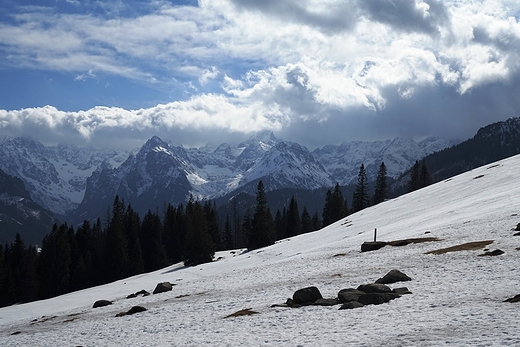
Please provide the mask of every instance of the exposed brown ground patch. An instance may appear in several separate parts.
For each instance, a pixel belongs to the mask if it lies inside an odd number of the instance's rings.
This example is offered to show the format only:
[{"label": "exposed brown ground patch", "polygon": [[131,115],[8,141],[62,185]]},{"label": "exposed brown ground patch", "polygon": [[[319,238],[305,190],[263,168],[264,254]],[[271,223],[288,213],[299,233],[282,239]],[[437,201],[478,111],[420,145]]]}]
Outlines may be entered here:
[{"label": "exposed brown ground patch", "polygon": [[412,238],[400,240],[391,241],[387,243],[388,245],[393,246],[403,246],[412,243],[421,243],[426,242],[441,241],[441,239],[434,237],[425,237],[421,238]]},{"label": "exposed brown ground patch", "polygon": [[259,312],[253,311],[252,308],[247,308],[238,311],[227,316],[224,318],[228,318],[242,316],[247,316],[257,314],[259,314]]},{"label": "exposed brown ground patch", "polygon": [[425,253],[426,254],[442,254],[450,252],[460,251],[467,250],[475,250],[480,249],[494,242],[494,240],[487,240],[483,241],[479,241],[466,243],[450,247],[437,250],[430,251]]}]

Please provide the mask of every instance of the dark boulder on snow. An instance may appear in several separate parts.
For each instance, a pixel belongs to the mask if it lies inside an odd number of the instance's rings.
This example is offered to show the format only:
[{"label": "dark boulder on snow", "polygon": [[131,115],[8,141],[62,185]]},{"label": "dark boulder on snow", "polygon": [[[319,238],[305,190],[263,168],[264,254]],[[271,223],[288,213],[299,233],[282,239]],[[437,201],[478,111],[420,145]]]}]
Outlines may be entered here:
[{"label": "dark boulder on snow", "polygon": [[520,231],[520,223],[518,223],[516,227],[515,231]]},{"label": "dark boulder on snow", "polygon": [[116,317],[120,317],[128,315],[133,315],[133,314],[146,311],[147,309],[141,306],[133,306],[131,309],[125,312],[118,313],[116,316]]},{"label": "dark boulder on snow", "polygon": [[517,295],[511,298],[509,298],[505,300],[504,301],[504,302],[508,302],[513,303],[520,302],[520,294]]},{"label": "dark boulder on snow", "polygon": [[400,287],[398,288],[394,288],[392,291],[392,292],[400,295],[411,294],[413,293],[406,287]]},{"label": "dark boulder on snow", "polygon": [[153,294],[157,294],[169,291],[173,290],[172,289],[172,284],[168,282],[163,282],[158,284],[157,285],[155,289],[154,288]]},{"label": "dark boulder on snow", "polygon": [[357,290],[361,291],[365,293],[388,293],[392,291],[390,287],[389,287],[384,284],[376,283],[373,283],[369,284],[365,284],[358,286]]},{"label": "dark boulder on snow", "polygon": [[363,307],[364,305],[357,301],[351,301],[344,303],[339,309],[339,310],[346,309],[351,309]]},{"label": "dark boulder on snow", "polygon": [[383,277],[378,279],[375,283],[384,284],[390,284],[403,281],[411,281],[411,278],[405,274],[398,270],[394,269],[389,272]]},{"label": "dark boulder on snow", "polygon": [[311,286],[313,287],[309,287],[297,290],[293,295],[292,302],[293,305],[309,305],[313,303],[319,299],[323,299],[322,295],[317,287]]},{"label": "dark boulder on snow", "polygon": [[377,241],[373,242],[364,242],[361,246],[361,252],[364,252],[377,250],[385,246],[386,246],[387,243],[383,241]]},{"label": "dark boulder on snow", "polygon": [[338,295],[338,299],[341,303],[345,303],[349,302],[356,301],[358,300],[360,296],[366,294],[365,292],[352,288],[346,288],[348,289],[343,289],[339,291]]},{"label": "dark boulder on snow", "polygon": [[332,306],[337,305],[340,303],[338,299],[339,298],[328,298],[330,299],[321,298],[323,299],[319,299],[312,303],[312,305],[321,306]]},{"label": "dark boulder on snow", "polygon": [[112,302],[108,300],[98,300],[93,304],[93,308],[103,307],[105,306],[112,305]]},{"label": "dark boulder on snow", "polygon": [[141,290],[135,293],[129,294],[127,297],[127,299],[134,298],[140,295],[144,296],[142,297],[150,295],[150,293],[143,289],[144,290]]},{"label": "dark boulder on snow", "polygon": [[488,251],[482,254],[479,254],[479,256],[496,256],[504,254],[505,252],[499,249],[495,249],[497,250],[489,251]]},{"label": "dark boulder on snow", "polygon": [[400,295],[392,292],[386,292],[382,293],[381,292],[377,293],[368,293],[359,297],[358,302],[364,305],[377,305],[385,303],[400,297]]}]

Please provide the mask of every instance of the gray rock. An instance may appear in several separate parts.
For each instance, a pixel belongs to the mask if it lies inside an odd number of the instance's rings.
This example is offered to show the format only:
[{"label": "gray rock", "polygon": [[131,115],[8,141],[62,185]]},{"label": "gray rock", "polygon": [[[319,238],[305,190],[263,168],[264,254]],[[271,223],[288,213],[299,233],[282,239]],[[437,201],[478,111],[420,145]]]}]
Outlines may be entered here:
[{"label": "gray rock", "polygon": [[93,308],[103,307],[105,306],[112,305],[112,302],[108,300],[98,300],[93,304]]},{"label": "gray rock", "polygon": [[398,288],[394,288],[392,291],[392,292],[400,295],[411,294],[413,293],[406,287],[400,287]]},{"label": "gray rock", "polygon": [[405,274],[398,270],[394,269],[389,272],[382,278],[378,279],[375,283],[385,284],[389,284],[404,281],[411,281],[411,278]]},{"label": "gray rock", "polygon": [[377,283],[374,283],[370,284],[366,284],[358,286],[357,290],[361,291],[365,293],[382,293],[391,292],[391,288],[387,286],[384,284]]},{"label": "gray rock", "polygon": [[157,294],[169,291],[173,290],[172,289],[172,284],[168,282],[163,282],[158,284],[157,285],[155,289],[154,288],[153,294]]},{"label": "gray rock", "polygon": [[297,290],[293,295],[293,305],[309,305],[313,303],[319,299],[323,298],[318,288],[313,286]]},{"label": "gray rock", "polygon": [[352,288],[348,288],[346,289],[342,289],[338,294],[338,300],[342,303],[344,303],[353,301],[357,301],[360,296],[366,294],[366,293],[356,289]]},{"label": "gray rock", "polygon": [[323,298],[315,301],[312,305],[323,306],[332,306],[337,305],[340,303],[338,299],[337,298],[333,298],[327,299]]},{"label": "gray rock", "polygon": [[359,302],[355,301],[351,301],[343,304],[339,309],[339,310],[346,309],[351,309],[363,307],[364,305]]},{"label": "gray rock", "polygon": [[359,302],[364,305],[377,305],[385,303],[397,298],[401,296],[400,295],[395,293],[390,292],[387,292],[383,293],[368,293],[359,297]]},{"label": "gray rock", "polygon": [[364,252],[377,250],[385,246],[386,246],[387,243],[383,241],[377,241],[373,242],[364,242],[361,246],[361,252]]}]

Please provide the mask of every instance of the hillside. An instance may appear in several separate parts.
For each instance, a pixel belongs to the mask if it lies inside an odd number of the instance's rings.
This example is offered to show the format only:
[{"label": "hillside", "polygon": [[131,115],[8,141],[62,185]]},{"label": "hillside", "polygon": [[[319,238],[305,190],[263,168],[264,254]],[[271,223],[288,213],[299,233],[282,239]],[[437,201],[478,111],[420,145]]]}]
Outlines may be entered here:
[{"label": "hillside", "polygon": [[[229,345],[268,346],[282,345],[303,346],[431,346],[520,345],[520,333],[517,324],[520,320],[519,303],[508,303],[503,300],[520,293],[518,262],[520,237],[514,237],[514,229],[520,221],[520,156],[515,156],[471,171],[364,210],[316,232],[281,241],[270,247],[250,252],[227,252],[218,254],[219,260],[202,266],[185,268],[179,264],[157,271],[47,300],[0,309],[0,344],[4,346],[25,345],[51,346],[62,345],[101,345],[108,346],[131,345],[225,346]],[[326,307],[312,306],[297,308],[270,307],[276,303],[282,303],[298,289],[316,285],[325,297],[334,297],[342,289],[373,282],[392,269],[399,269],[413,279],[409,282],[394,284],[391,288],[405,286],[413,293],[385,304],[340,311],[337,306]],[[411,244],[400,247],[387,246],[377,251],[360,253],[360,244],[372,240],[374,227],[378,229],[378,239],[387,241],[436,236],[440,241]],[[495,257],[479,257],[485,250],[461,251],[437,255],[424,253],[469,242],[493,239],[490,250],[500,249],[506,253]],[[176,284],[171,292],[125,300],[128,294],[144,289],[152,291],[157,283],[166,281]],[[131,316],[114,317],[135,305],[141,305],[148,310]],[[259,314],[225,319],[228,314],[250,307]],[[113,305],[92,310],[92,304],[99,299],[115,300]]]}]

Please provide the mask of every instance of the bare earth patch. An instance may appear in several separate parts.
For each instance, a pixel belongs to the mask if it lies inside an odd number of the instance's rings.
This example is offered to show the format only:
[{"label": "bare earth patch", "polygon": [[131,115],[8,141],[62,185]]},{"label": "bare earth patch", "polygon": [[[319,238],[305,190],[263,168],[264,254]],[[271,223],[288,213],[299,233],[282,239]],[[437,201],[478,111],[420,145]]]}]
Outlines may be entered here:
[{"label": "bare earth patch", "polygon": [[476,250],[484,247],[494,242],[494,240],[488,240],[484,241],[480,241],[465,243],[463,244],[450,247],[437,250],[430,251],[425,253],[426,254],[442,254],[450,252],[469,250]]},{"label": "bare earth patch", "polygon": [[227,316],[224,318],[228,318],[242,316],[247,316],[255,314],[259,314],[259,312],[253,311],[252,308],[247,308],[238,311]]},{"label": "bare earth patch", "polygon": [[440,241],[442,240],[435,237],[424,237],[422,238],[412,238],[400,240],[391,241],[387,243],[388,245],[393,246],[403,246],[412,243],[420,243],[427,242]]}]

